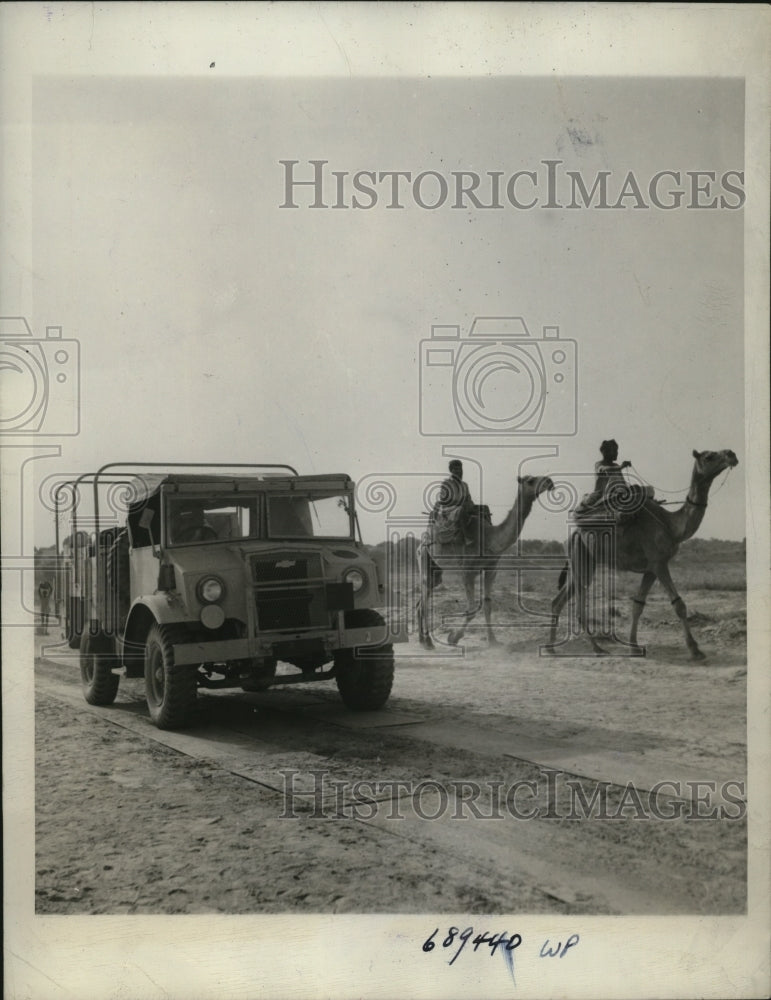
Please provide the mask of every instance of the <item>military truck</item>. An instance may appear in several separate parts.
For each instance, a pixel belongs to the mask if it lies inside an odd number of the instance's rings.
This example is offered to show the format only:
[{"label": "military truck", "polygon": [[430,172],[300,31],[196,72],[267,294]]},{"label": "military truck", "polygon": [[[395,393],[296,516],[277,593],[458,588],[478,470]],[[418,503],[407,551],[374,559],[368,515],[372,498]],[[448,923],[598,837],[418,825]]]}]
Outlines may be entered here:
[{"label": "military truck", "polygon": [[[300,475],[290,466],[227,466],[239,472],[177,472],[173,466],[106,467],[66,484],[75,498],[93,488],[93,512],[78,525],[78,502],[72,500],[72,533],[59,548],[66,566],[65,628],[70,647],[79,649],[83,691],[88,704],[105,706],[115,701],[121,677],[143,677],[151,720],[161,729],[178,729],[197,722],[199,689],[236,688],[252,692],[287,684],[334,680],[345,705],[354,710],[377,710],[389,700],[394,674],[393,643],[407,637],[381,613],[386,604],[385,583],[361,541],[355,509],[353,481],[346,474]],[[114,517],[116,491],[125,498],[123,517]],[[106,511],[105,491],[114,498]]]}]

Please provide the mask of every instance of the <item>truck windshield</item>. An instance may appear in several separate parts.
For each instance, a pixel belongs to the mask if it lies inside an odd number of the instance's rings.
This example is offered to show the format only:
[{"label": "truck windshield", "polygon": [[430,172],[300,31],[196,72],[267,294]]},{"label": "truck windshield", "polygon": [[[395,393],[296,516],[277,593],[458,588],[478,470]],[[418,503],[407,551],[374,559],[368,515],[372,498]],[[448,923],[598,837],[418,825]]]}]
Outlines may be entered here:
[{"label": "truck windshield", "polygon": [[268,535],[273,538],[352,538],[352,497],[348,494],[337,494],[325,496],[292,494],[268,496]]},{"label": "truck windshield", "polygon": [[196,496],[174,496],[167,500],[167,545],[194,544],[242,539],[259,536],[259,522],[258,499],[254,497],[224,497],[208,498]]}]

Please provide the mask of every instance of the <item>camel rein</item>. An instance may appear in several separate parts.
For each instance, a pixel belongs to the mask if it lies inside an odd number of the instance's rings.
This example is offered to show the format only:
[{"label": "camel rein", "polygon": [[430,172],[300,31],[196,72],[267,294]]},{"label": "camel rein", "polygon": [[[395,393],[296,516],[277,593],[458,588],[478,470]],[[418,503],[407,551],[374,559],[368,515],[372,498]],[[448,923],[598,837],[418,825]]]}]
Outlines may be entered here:
[{"label": "camel rein", "polygon": [[[717,494],[725,485],[732,469],[730,466],[726,468],[723,480],[715,490],[713,496]],[[693,505],[691,506],[707,509],[708,503],[700,503],[691,499],[687,495],[684,502]],[[633,464],[632,466],[639,477],[646,485],[653,486],[637,469]],[[672,499],[674,500],[661,500],[655,501],[661,505],[666,505],[674,503],[678,503],[681,501]],[[690,492],[690,485],[686,491],[679,490],[675,491],[659,491],[666,493],[675,493]]]}]

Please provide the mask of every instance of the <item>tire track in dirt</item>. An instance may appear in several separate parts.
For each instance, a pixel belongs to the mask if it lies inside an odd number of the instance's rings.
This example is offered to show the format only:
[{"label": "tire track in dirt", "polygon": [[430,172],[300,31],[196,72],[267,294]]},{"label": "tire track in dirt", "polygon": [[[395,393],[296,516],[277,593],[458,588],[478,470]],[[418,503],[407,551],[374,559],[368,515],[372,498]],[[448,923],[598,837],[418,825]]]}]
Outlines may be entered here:
[{"label": "tire track in dirt", "polygon": [[[639,845],[597,836],[584,837],[585,825],[519,820],[507,814],[500,819],[463,818],[464,806],[451,796],[437,820],[424,818],[438,813],[438,790],[417,802],[413,796],[376,795],[364,816],[359,802],[320,786],[313,773],[331,773],[337,782],[373,781],[373,764],[358,765],[349,760],[301,750],[286,744],[339,724],[335,708],[301,699],[293,708],[291,699],[273,713],[283,717],[266,727],[272,738],[265,738],[264,715],[260,696],[205,698],[216,720],[193,732],[161,732],[145,716],[144,701],[128,688],[112,709],[96,709],[86,705],[72,677],[60,677],[43,667],[38,679],[42,690],[80,712],[86,711],[104,723],[122,726],[149,741],[163,745],[195,760],[213,762],[238,777],[256,783],[285,799],[286,781],[280,770],[297,771],[292,780],[297,810],[314,809],[355,819],[371,830],[395,836],[419,852],[438,851],[473,870],[486,869],[492,879],[527,885],[573,912],[661,914],[699,912],[699,904],[691,890],[689,873],[679,863],[669,864],[654,851],[642,852]],[[406,759],[405,776],[426,758],[420,747],[427,743],[450,752],[462,749],[468,736],[449,723],[417,717],[415,723],[397,713],[399,734]],[[357,758],[357,748],[366,754],[375,729],[379,739],[388,725],[364,729],[360,722],[343,727],[351,743],[350,757]],[[501,762],[500,734],[488,733],[488,739],[474,741],[473,753]],[[290,723],[292,739],[281,739],[282,726]],[[482,814],[489,814],[488,803],[479,802]]]}]

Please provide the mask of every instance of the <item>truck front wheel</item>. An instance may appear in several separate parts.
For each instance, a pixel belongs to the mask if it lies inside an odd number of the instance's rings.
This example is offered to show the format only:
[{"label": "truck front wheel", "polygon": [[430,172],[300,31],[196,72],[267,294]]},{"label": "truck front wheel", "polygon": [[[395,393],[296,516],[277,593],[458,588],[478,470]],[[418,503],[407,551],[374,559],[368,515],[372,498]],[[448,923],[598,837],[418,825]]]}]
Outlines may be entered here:
[{"label": "truck front wheel", "polygon": [[104,706],[112,704],[118,692],[120,677],[112,672],[112,666],[118,666],[118,661],[114,654],[113,640],[102,634],[92,635],[87,633],[82,636],[80,644],[80,671],[85,700],[91,705]]},{"label": "truck front wheel", "polygon": [[[377,710],[387,702],[391,692],[394,675],[393,645],[387,644],[378,647],[340,650],[335,654],[335,678],[340,695],[346,707],[356,710]],[[376,612],[369,610],[350,611],[346,616],[346,625],[352,628],[378,627],[385,624],[381,616]]]},{"label": "truck front wheel", "polygon": [[173,626],[165,626],[154,624],[148,633],[145,649],[145,678],[146,698],[151,719],[159,729],[179,729],[189,725],[194,721],[197,698],[197,667],[188,665],[175,666],[173,652],[174,643],[185,641],[186,634]]}]

